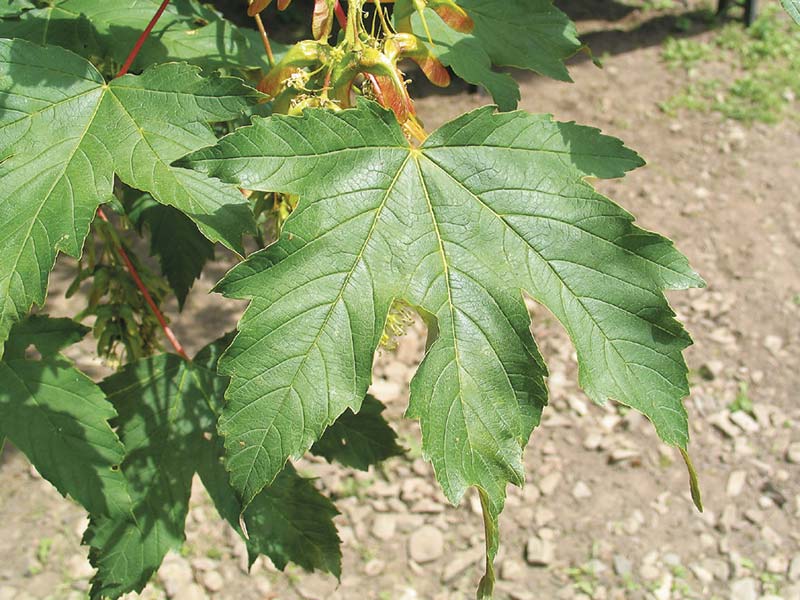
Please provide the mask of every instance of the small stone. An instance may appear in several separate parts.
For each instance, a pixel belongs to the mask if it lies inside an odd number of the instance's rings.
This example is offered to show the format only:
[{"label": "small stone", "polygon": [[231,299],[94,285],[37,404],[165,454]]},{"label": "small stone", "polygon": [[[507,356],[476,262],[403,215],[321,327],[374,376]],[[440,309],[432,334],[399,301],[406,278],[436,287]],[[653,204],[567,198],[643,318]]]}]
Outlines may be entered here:
[{"label": "small stone", "polygon": [[619,448],[612,451],[610,457],[610,461],[612,464],[616,463],[627,462],[639,457],[640,453],[636,450],[623,448]]},{"label": "small stone", "polygon": [[800,464],[800,442],[795,442],[790,444],[787,450],[786,455],[786,460],[793,464]]},{"label": "small stone", "polygon": [[731,422],[729,413],[726,411],[722,411],[709,416],[706,420],[710,423],[726,436],[730,438],[734,438],[740,435],[739,430]]},{"label": "small stone", "polygon": [[740,495],[746,482],[746,472],[742,470],[736,470],[731,473],[728,479],[726,490],[729,497],[734,497]]},{"label": "small stone", "polygon": [[632,570],[632,561],[626,557],[622,555],[613,555],[612,561],[614,573],[618,576],[623,577],[630,574]]},{"label": "small stone", "polygon": [[396,516],[392,514],[376,514],[371,531],[373,536],[384,541],[388,541],[394,537],[397,523]]},{"label": "small stone", "polygon": [[442,504],[430,498],[424,498],[415,502],[410,508],[410,512],[418,514],[435,514],[444,512],[445,508]]},{"label": "small stone", "polygon": [[573,497],[579,500],[586,499],[592,496],[591,490],[586,483],[582,481],[578,481],[575,485],[572,491]]},{"label": "small stone", "polygon": [[218,592],[223,589],[225,582],[221,574],[215,570],[201,572],[198,577],[198,582],[207,590],[213,593]]},{"label": "small stone", "polygon": [[509,581],[519,581],[524,579],[526,570],[523,563],[514,559],[506,559],[501,564],[499,569],[501,579]]},{"label": "small stone", "polygon": [[327,600],[338,586],[337,580],[331,576],[314,573],[312,574],[305,574],[296,582],[295,587],[300,597],[306,600]]},{"label": "small stone", "polygon": [[662,572],[654,565],[650,564],[645,564],[640,567],[639,573],[642,578],[646,580],[651,581],[658,579]]},{"label": "small stone", "polygon": [[771,573],[778,574],[782,574],[786,573],[789,565],[789,562],[787,558],[782,556],[773,556],[768,558],[765,565],[766,571]]},{"label": "small stone", "polygon": [[790,562],[788,570],[788,577],[789,581],[794,582],[800,582],[800,554],[794,556]]},{"label": "small stone", "polygon": [[710,360],[702,365],[699,370],[701,376],[707,380],[713,380],[718,378],[724,373],[724,362],[717,360]]},{"label": "small stone", "polygon": [[81,555],[76,555],[67,560],[67,571],[73,580],[88,580],[94,575],[95,570],[91,565],[86,557]]},{"label": "small stone", "polygon": [[15,600],[18,596],[19,593],[17,589],[12,587],[6,586],[0,586],[0,600]]},{"label": "small stone", "polygon": [[758,432],[760,428],[756,420],[749,414],[743,411],[735,411],[730,416],[731,421],[746,433],[753,433]]},{"label": "small stone", "polygon": [[436,527],[429,525],[424,525],[413,533],[409,539],[409,552],[410,558],[419,564],[422,564],[433,561],[441,557],[444,551],[444,538],[442,532]]},{"label": "small stone", "polygon": [[774,335],[769,335],[764,338],[764,347],[772,353],[777,355],[783,347],[784,343],[782,338],[778,336]]},{"label": "small stone", "polygon": [[733,582],[730,589],[730,600],[758,600],[758,588],[756,580],[752,578],[744,578]]},{"label": "small stone", "polygon": [[443,571],[442,580],[446,585],[452,582],[460,575],[470,567],[481,560],[484,556],[484,547],[475,547],[466,551],[458,553],[447,563]]},{"label": "small stone", "polygon": [[174,555],[169,555],[160,568],[158,574],[168,598],[183,598],[186,589],[193,584],[193,577],[192,570],[188,562],[180,556]]},{"label": "small stone", "polygon": [[547,475],[540,480],[539,484],[539,488],[543,496],[548,496],[554,493],[560,483],[562,478],[561,472],[556,471]]},{"label": "small stone", "polygon": [[711,572],[699,565],[694,564],[690,566],[690,569],[695,576],[699,581],[705,585],[707,585],[713,582],[714,578],[713,574]]},{"label": "small stone", "polygon": [[662,577],[660,584],[653,592],[653,595],[656,600],[669,600],[672,598],[673,576],[671,573],[665,573]]},{"label": "small stone", "polygon": [[729,565],[726,561],[719,559],[706,559],[701,565],[712,574],[717,581],[727,581],[730,576],[730,569]]},{"label": "small stone", "polygon": [[597,433],[591,433],[584,439],[583,444],[584,449],[592,451],[600,449],[603,445],[604,439],[602,435]]},{"label": "small stone", "polygon": [[527,563],[533,566],[546,566],[550,564],[554,557],[554,547],[550,541],[534,536],[528,539],[526,547],[526,559]]},{"label": "small stone", "polygon": [[379,559],[373,559],[365,564],[364,570],[365,574],[371,577],[379,575],[382,573],[385,567],[385,562]]}]

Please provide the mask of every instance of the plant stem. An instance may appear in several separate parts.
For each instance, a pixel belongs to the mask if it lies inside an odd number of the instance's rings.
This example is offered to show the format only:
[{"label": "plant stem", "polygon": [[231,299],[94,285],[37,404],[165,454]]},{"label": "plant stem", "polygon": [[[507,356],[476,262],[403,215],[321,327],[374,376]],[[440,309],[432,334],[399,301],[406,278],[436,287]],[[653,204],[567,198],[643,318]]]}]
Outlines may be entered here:
[{"label": "plant stem", "polygon": [[147,26],[138,39],[119,72],[115,77],[120,77],[126,74],[134,61],[145,41],[148,37],[156,23],[160,18],[169,3],[170,0],[163,0],[160,6]]},{"label": "plant stem", "polygon": [[270,67],[274,67],[275,62],[274,57],[269,39],[262,20],[260,14],[256,14],[254,18],[261,36],[262,41],[266,52]]},{"label": "plant stem", "polygon": [[334,9],[335,14],[339,25],[343,30],[346,29],[347,23],[347,18],[341,5],[339,0],[335,0]]},{"label": "plant stem", "polygon": [[[134,265],[123,246],[120,243],[116,248],[128,271],[160,325],[166,336],[174,348],[177,354],[188,361],[190,360],[184,349],[167,323],[166,320],[144,284]],[[98,208],[97,214],[99,218],[113,227],[102,208]]]}]

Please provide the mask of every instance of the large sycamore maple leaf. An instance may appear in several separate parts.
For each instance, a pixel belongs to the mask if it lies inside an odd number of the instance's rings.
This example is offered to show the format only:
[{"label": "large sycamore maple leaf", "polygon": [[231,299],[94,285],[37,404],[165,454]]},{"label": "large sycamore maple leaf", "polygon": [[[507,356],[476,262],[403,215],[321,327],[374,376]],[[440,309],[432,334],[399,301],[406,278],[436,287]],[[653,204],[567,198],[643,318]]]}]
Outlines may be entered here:
[{"label": "large sycamore maple leaf", "polygon": [[478,109],[442,126],[418,148],[408,144],[392,114],[365,100],[355,109],[336,112],[308,110],[300,117],[272,116],[223,138],[216,146],[192,154],[181,163],[245,188],[298,194],[301,199],[277,243],[235,267],[217,286],[226,296],[251,299],[234,342],[220,361],[220,370],[232,377],[219,427],[224,437],[232,483],[247,503],[280,472],[288,457],[300,456],[347,407],[357,412],[370,382],[373,356],[392,302],[400,298],[417,308],[429,323],[431,341],[412,383],[408,417],[420,419],[424,449],[448,498],[456,504],[469,486],[478,486],[486,514],[490,559],[496,549],[496,518],[504,502],[506,484],[523,482],[522,452],[546,402],[545,368],[532,337],[523,291],[547,307],[567,329],[577,350],[581,385],[596,402],[614,399],[646,414],[663,440],[685,451],[688,441],[687,416],[681,401],[689,391],[682,351],[691,341],[664,300],[663,289],[702,286],[702,281],[668,239],[633,226],[631,215],[594,190],[585,177],[616,178],[643,163],[632,150],[593,129],[521,112],[497,113],[490,107]]}]

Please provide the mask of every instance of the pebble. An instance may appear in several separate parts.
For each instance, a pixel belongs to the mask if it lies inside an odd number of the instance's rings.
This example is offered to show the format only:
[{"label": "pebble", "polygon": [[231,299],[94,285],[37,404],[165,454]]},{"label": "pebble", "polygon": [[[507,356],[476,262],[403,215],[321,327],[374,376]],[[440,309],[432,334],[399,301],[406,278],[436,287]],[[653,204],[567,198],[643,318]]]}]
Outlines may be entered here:
[{"label": "pebble", "polygon": [[756,420],[747,413],[743,411],[735,411],[729,417],[732,422],[746,433],[753,433],[758,432],[760,428]]},{"label": "pebble", "polygon": [[94,575],[95,570],[91,565],[86,557],[81,555],[76,555],[67,560],[66,569],[70,577],[74,580],[88,580]]},{"label": "pebble", "polygon": [[800,554],[796,554],[792,559],[789,565],[788,572],[788,577],[789,581],[794,582],[800,582]]},{"label": "pebble", "polygon": [[441,557],[444,551],[444,537],[441,531],[437,528],[431,525],[425,525],[417,530],[410,536],[408,548],[410,558],[418,564],[422,564],[433,561]]},{"label": "pebble", "polygon": [[778,574],[782,574],[786,573],[789,565],[788,559],[782,556],[772,556],[767,559],[765,566],[767,572]]},{"label": "pebble", "polygon": [[712,574],[717,581],[727,581],[730,576],[730,566],[725,560],[710,558],[702,562],[702,566]]},{"label": "pebble", "polygon": [[782,338],[778,336],[774,335],[769,335],[764,338],[764,347],[772,353],[775,354],[779,353],[783,347],[784,343]]},{"label": "pebble", "polygon": [[364,567],[364,573],[368,576],[372,577],[376,576],[380,574],[384,571],[385,567],[385,562],[379,559],[373,559],[368,561]]},{"label": "pebble", "polygon": [[590,498],[592,496],[592,492],[588,485],[582,481],[578,481],[575,485],[572,491],[573,497],[579,500],[584,499]]},{"label": "pebble", "polygon": [[539,488],[543,496],[548,496],[553,494],[560,483],[562,478],[561,473],[556,471],[547,475],[540,480],[539,484]]},{"label": "pebble", "polygon": [[614,572],[617,576],[623,577],[630,574],[632,570],[633,565],[631,560],[626,557],[622,555],[614,555],[612,559],[613,568]]},{"label": "pebble", "polygon": [[732,424],[729,413],[726,411],[722,411],[709,416],[706,420],[710,423],[725,435],[730,438],[736,438],[739,434],[739,429]]},{"label": "pebble", "polygon": [[709,571],[701,566],[696,564],[690,565],[690,569],[695,576],[699,581],[705,585],[712,583],[714,579],[714,575]]},{"label": "pebble", "polygon": [[519,581],[525,579],[526,571],[524,564],[518,560],[512,559],[506,559],[501,563],[499,571],[500,578],[507,581]]},{"label": "pebble", "polygon": [[740,495],[746,482],[746,472],[742,470],[737,470],[730,473],[728,480],[726,490],[728,496],[733,497]]},{"label": "pebble", "polygon": [[800,464],[800,442],[795,442],[790,444],[787,450],[786,455],[786,460],[793,464]]},{"label": "pebble", "polygon": [[371,531],[373,536],[383,541],[387,541],[393,538],[396,532],[397,520],[395,515],[389,514],[378,514],[375,517]]},{"label": "pebble", "polygon": [[526,559],[527,563],[533,566],[546,566],[550,564],[554,557],[554,547],[550,541],[535,536],[528,539],[526,547]]},{"label": "pebble", "polygon": [[484,558],[485,552],[483,546],[476,546],[466,551],[458,553],[448,562],[443,570],[442,579],[443,583],[447,584],[452,582],[460,575],[470,567]]},{"label": "pebble", "polygon": [[222,590],[225,585],[224,579],[218,571],[212,570],[200,572],[197,581],[207,590],[213,593]]},{"label": "pebble", "polygon": [[756,580],[752,578],[745,578],[734,581],[731,585],[729,600],[758,600],[758,588]]},{"label": "pebble", "polygon": [[203,588],[199,585],[195,583],[191,583],[182,589],[181,588],[179,595],[174,597],[184,600],[208,600],[208,596]]},{"label": "pebble", "polygon": [[169,598],[183,598],[186,589],[193,584],[193,573],[188,561],[177,555],[168,555],[158,572],[159,577],[166,593]]}]

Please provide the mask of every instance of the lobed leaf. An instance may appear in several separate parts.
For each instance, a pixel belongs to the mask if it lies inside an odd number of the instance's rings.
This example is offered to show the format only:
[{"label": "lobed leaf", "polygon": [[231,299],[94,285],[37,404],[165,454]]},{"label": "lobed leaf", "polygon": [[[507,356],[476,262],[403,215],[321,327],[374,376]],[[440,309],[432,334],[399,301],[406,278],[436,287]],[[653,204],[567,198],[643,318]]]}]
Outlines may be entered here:
[{"label": "lobed leaf", "polygon": [[434,9],[428,6],[421,15],[415,11],[413,0],[396,0],[394,17],[397,24],[408,23],[410,28],[444,65],[452,68],[456,74],[467,82],[485,87],[501,110],[515,109],[520,98],[519,86],[510,74],[497,70],[492,67],[514,67],[531,70],[557,80],[571,81],[563,61],[581,48],[574,23],[549,0],[459,0],[458,4],[465,10],[474,23],[472,31],[457,31],[444,22]]},{"label": "lobed leaf", "polygon": [[[687,394],[686,368],[681,351],[691,342],[667,304],[662,289],[703,285],[668,239],[635,227],[629,214],[587,184],[586,177],[616,178],[643,163],[635,153],[593,129],[521,112],[496,114],[491,107],[476,110],[442,126],[420,148],[409,147],[391,113],[363,100],[358,108],[335,113],[308,109],[299,117],[274,116],[254,123],[179,162],[251,189],[298,194],[301,198],[279,241],[234,268],[217,286],[226,296],[251,299],[234,342],[220,361],[220,371],[232,376],[219,428],[224,437],[232,484],[247,503],[277,476],[287,459],[304,453],[346,409],[358,412],[370,380],[373,355],[392,301],[398,297],[418,309],[429,323],[429,349],[412,382],[408,416],[421,420],[424,455],[431,460],[446,496],[456,504],[470,485],[479,487],[491,533],[504,502],[506,484],[523,481],[522,450],[546,403],[545,368],[530,333],[523,291],[548,307],[565,326],[577,348],[581,386],[598,403],[610,397],[645,413],[664,441],[686,449],[689,432],[682,400]],[[490,563],[497,546],[494,532],[486,541]]]},{"label": "lobed leaf", "polygon": [[[0,438],[7,437],[25,454],[41,475],[55,486],[63,496],[69,495],[93,514],[115,516],[127,514],[131,504],[126,483],[119,467],[124,455],[124,448],[108,422],[117,415],[98,386],[57,352],[63,347],[76,341],[85,333],[85,329],[70,320],[33,317],[13,328],[8,354],[0,363]],[[36,345],[42,355],[42,360],[25,360],[24,351],[31,344]]]},{"label": "lobed leaf", "polygon": [[48,276],[59,251],[78,257],[97,207],[111,198],[115,172],[126,184],[151,193],[154,199],[183,211],[211,241],[218,241],[241,253],[241,235],[254,227],[252,214],[237,188],[205,177],[194,171],[169,167],[169,163],[189,151],[214,143],[215,137],[206,123],[231,119],[242,113],[253,91],[234,78],[201,77],[196,67],[174,63],[154,67],[139,76],[128,75],[107,84],[91,63],[61,48],[37,46],[23,40],[0,40],[0,177],[5,182],[0,200],[0,253],[4,258],[0,267],[0,342],[4,341],[12,323],[20,319],[33,305],[44,302]]},{"label": "lobed leaf", "polygon": [[[230,486],[221,462],[221,442],[215,433],[215,421],[228,379],[217,375],[216,366],[220,353],[230,340],[224,338],[202,350],[191,363],[171,354],[163,354],[133,363],[105,380],[101,386],[119,412],[118,427],[127,452],[122,469],[129,481],[134,503],[133,513],[115,518],[93,518],[85,540],[91,545],[90,559],[98,571],[92,585],[92,597],[117,597],[129,591],[140,591],[160,565],[167,552],[182,546],[193,475],[199,473],[219,511],[239,532],[239,516],[244,510]],[[280,566],[291,560],[309,568],[338,568],[340,557],[336,532],[331,520],[336,511],[326,499],[289,469],[276,487],[270,487],[259,496],[244,515],[245,522],[253,524],[248,546],[253,560],[260,553],[266,553]],[[319,545],[309,551],[298,546],[304,535],[307,540],[320,539]],[[286,506],[275,507],[276,501]]]}]

